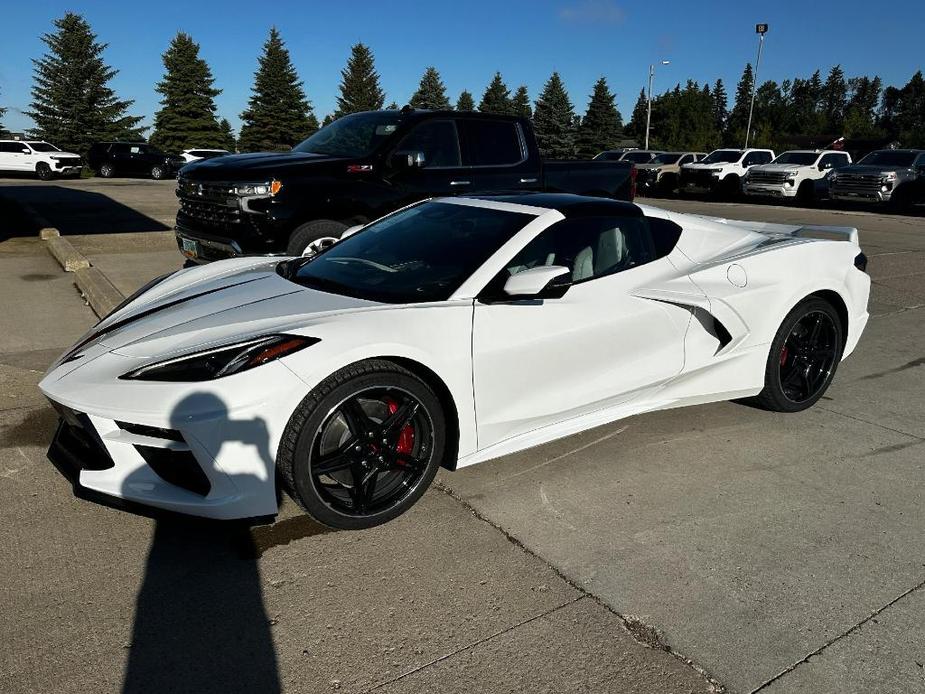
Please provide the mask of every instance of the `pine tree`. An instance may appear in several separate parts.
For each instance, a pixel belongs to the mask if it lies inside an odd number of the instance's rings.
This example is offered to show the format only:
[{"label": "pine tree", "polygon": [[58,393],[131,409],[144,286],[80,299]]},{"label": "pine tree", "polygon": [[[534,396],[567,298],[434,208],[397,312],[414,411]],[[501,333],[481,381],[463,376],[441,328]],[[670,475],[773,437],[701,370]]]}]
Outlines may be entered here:
[{"label": "pine tree", "polygon": [[508,114],[512,113],[512,106],[509,89],[504,82],[500,72],[496,72],[494,77],[484,93],[478,108],[479,112],[485,112],[503,114]]},{"label": "pine tree", "polygon": [[318,123],[291,60],[289,52],[276,27],[272,27],[259,59],[248,107],[241,115],[242,123],[237,144],[241,151],[262,151],[285,150],[300,142],[318,129]]},{"label": "pine tree", "polygon": [[532,118],[533,114],[526,85],[520,85],[514,94],[511,101],[513,113],[526,118]]},{"label": "pine tree", "polygon": [[362,43],[358,43],[351,47],[351,55],[345,67],[341,72],[342,77],[335,116],[340,117],[354,112],[381,110],[385,99],[385,95],[379,84],[379,74],[375,71],[374,58],[370,48]]},{"label": "pine tree", "polygon": [[119,99],[107,83],[118,73],[103,62],[102,54],[107,45],[98,42],[88,23],[80,15],[70,12],[54,22],[57,32],[44,34],[41,38],[49,50],[41,59],[33,60],[34,70],[31,110],[26,113],[36,123],[31,135],[53,142],[62,149],[84,154],[93,142],[111,139],[139,140],[144,128],[139,126],[142,118],[125,114],[134,101]]},{"label": "pine tree", "polygon": [[436,68],[432,66],[426,69],[422,77],[418,88],[409,101],[409,105],[417,109],[445,110],[450,108],[450,103],[445,92],[445,86]]},{"label": "pine tree", "polygon": [[536,103],[534,111],[534,125],[538,146],[542,156],[551,159],[562,159],[574,156],[576,135],[574,122],[575,116],[573,108],[558,72],[553,72]]},{"label": "pine tree", "polygon": [[236,139],[231,124],[226,118],[222,118],[219,123],[219,125],[222,135],[222,143],[220,147],[229,151],[230,152],[235,152],[237,148]]},{"label": "pine tree", "polygon": [[386,110],[400,110],[400,108],[398,104],[394,101],[392,101],[386,108]]},{"label": "pine tree", "polygon": [[153,132],[150,138],[150,142],[167,152],[176,154],[184,149],[193,147],[218,148],[225,144],[225,139],[215,115],[216,107],[214,100],[222,91],[212,87],[214,79],[208,65],[199,55],[199,47],[188,34],[180,32],[174,37],[162,58],[165,68],[164,77],[155,90],[162,95],[161,103],[162,107],[155,115]]},{"label": "pine tree", "polygon": [[[330,124],[336,120],[335,115],[329,113],[324,116],[322,123],[322,128]],[[393,109],[396,110],[398,109]]]},{"label": "pine tree", "polygon": [[741,145],[744,140],[748,122],[752,91],[754,87],[753,67],[748,63],[745,68],[736,88],[734,105],[729,114],[726,135],[727,144]]},{"label": "pine tree", "polygon": [[455,110],[460,111],[475,111],[475,106],[473,96],[469,91],[465,90],[461,92],[461,93],[456,103]]},{"label": "pine tree", "polygon": [[630,121],[624,131],[633,137],[641,143],[645,138],[648,103],[645,89],[643,87],[640,92],[635,105],[633,109]]},{"label": "pine tree", "polygon": [[586,113],[578,130],[577,143],[577,153],[579,157],[591,158],[601,151],[612,149],[616,146],[622,135],[622,117],[615,105],[615,96],[609,89],[605,78],[601,77],[594,86]]},{"label": "pine tree", "polygon": [[722,79],[717,79],[712,90],[712,100],[713,104],[712,109],[714,126],[718,133],[722,134],[726,128],[729,115],[728,106],[728,99],[725,87]]},{"label": "pine tree", "polygon": [[831,70],[821,90],[820,108],[825,128],[831,135],[840,135],[844,125],[845,111],[847,104],[847,82],[840,65],[835,65]]},{"label": "pine tree", "polygon": [[904,147],[920,147],[925,146],[925,79],[920,69],[912,77],[898,92],[898,98],[896,102],[895,113],[896,134]]},{"label": "pine tree", "polygon": [[865,76],[849,79],[849,86],[851,94],[846,107],[845,124],[844,128],[846,137],[859,138],[870,138],[878,136],[880,132],[876,122],[877,118],[877,110],[882,89],[882,83],[879,77],[870,78]]}]

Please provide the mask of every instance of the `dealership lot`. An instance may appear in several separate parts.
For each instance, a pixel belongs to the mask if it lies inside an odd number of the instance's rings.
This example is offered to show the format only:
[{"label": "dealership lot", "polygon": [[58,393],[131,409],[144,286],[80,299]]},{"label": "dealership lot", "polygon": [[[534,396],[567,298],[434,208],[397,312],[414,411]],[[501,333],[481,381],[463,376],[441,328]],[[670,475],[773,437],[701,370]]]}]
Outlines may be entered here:
[{"label": "dealership lot", "polygon": [[[95,319],[37,239],[25,234],[0,243],[5,304],[0,341],[0,513],[8,538],[0,547],[0,580],[7,589],[0,619],[0,637],[12,645],[0,660],[0,676],[16,691],[142,689],[155,675],[178,687],[208,691],[243,683],[262,690],[513,691],[523,690],[706,691],[710,683],[679,658],[633,640],[622,624],[629,623],[639,638],[682,654],[731,691],[920,691],[925,674],[925,561],[922,550],[925,419],[925,222],[921,217],[689,201],[640,200],[672,209],[735,218],[857,226],[870,261],[872,319],[856,353],[842,365],[827,398],[803,415],[778,415],[731,402],[640,416],[442,477],[425,502],[395,523],[360,533],[328,533],[297,516],[290,503],[275,526],[251,529],[147,521],[76,500],[43,456],[55,420],[33,388],[44,367]],[[5,180],[0,194],[30,202],[125,293],[181,263],[169,228],[176,206],[172,182]]]}]

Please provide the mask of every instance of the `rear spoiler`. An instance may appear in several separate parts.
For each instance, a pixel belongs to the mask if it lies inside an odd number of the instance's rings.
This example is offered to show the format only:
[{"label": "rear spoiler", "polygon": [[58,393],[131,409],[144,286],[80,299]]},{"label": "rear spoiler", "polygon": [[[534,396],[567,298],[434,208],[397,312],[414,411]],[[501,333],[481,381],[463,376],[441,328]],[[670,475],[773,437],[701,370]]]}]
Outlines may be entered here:
[{"label": "rear spoiler", "polygon": [[720,223],[768,235],[787,235],[800,238],[812,238],[841,241],[846,241],[859,246],[859,232],[857,228],[844,226],[812,225],[798,225],[732,220],[703,216],[711,221]]}]

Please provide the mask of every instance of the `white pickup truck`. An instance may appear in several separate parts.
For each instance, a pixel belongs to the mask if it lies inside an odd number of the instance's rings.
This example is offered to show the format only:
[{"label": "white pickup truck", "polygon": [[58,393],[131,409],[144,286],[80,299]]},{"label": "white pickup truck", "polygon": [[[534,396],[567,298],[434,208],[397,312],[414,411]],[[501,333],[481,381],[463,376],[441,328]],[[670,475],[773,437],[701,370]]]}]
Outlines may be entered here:
[{"label": "white pickup truck", "polygon": [[62,151],[50,143],[38,141],[0,140],[0,172],[30,172],[36,174],[41,180],[48,180],[56,176],[80,174],[82,167],[82,161],[79,155]]},{"label": "white pickup truck", "polygon": [[679,191],[682,194],[709,194],[735,197],[741,193],[741,182],[746,172],[753,166],[767,164],[776,157],[771,149],[750,149],[716,149],[697,163],[686,164],[681,167]]},{"label": "white pickup truck", "polygon": [[851,164],[852,160],[847,152],[832,150],[794,150],[784,152],[769,164],[752,167],[744,177],[743,188],[746,195],[752,197],[794,198],[807,205],[815,200],[815,185],[831,171]]}]

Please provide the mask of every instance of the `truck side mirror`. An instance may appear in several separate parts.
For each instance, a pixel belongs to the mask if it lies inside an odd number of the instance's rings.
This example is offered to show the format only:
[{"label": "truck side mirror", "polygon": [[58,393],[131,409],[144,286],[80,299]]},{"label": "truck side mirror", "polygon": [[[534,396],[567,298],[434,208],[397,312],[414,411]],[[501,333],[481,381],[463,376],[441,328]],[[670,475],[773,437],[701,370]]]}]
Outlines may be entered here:
[{"label": "truck side mirror", "polygon": [[32,152],[33,151],[29,148],[24,146],[24,147],[21,148],[21,153],[26,154],[31,154]]},{"label": "truck side mirror", "polygon": [[390,161],[392,168],[398,169],[413,168],[423,168],[426,162],[426,157],[422,151],[397,151],[392,154]]}]

